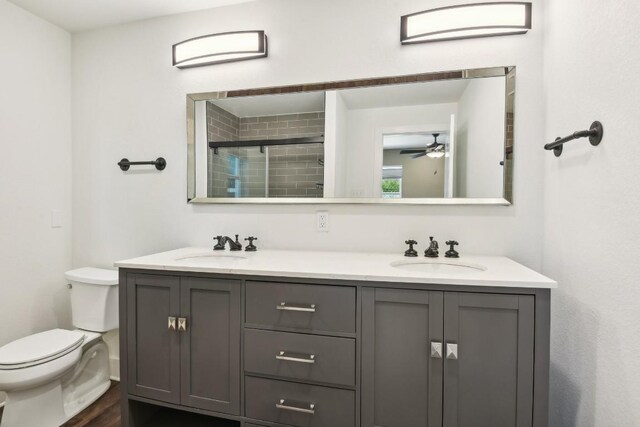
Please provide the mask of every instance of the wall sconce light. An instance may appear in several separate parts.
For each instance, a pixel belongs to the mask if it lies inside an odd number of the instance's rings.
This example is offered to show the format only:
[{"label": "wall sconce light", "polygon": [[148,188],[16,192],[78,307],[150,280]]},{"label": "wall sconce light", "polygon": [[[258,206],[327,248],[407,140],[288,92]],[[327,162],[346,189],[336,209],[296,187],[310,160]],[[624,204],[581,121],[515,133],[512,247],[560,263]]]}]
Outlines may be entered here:
[{"label": "wall sconce light", "polygon": [[267,38],[264,31],[238,31],[213,34],[193,38],[173,45],[173,65],[179,68],[186,68],[246,60],[267,57]]},{"label": "wall sconce light", "polygon": [[531,12],[532,6],[530,2],[490,2],[451,6],[428,10],[407,15],[401,16],[401,44],[408,44],[493,36],[524,34],[531,28]]}]

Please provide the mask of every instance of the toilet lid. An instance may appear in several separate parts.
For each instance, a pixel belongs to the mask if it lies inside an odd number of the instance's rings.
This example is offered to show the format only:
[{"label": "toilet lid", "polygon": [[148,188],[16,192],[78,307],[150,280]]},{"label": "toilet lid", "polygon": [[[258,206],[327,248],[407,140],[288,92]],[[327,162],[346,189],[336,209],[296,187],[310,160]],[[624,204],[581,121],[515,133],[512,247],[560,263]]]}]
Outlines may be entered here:
[{"label": "toilet lid", "polygon": [[15,369],[28,367],[43,363],[60,357],[78,348],[83,342],[85,337],[82,332],[59,329],[51,330],[31,335],[12,342],[0,348],[0,369]]},{"label": "toilet lid", "polygon": [[65,272],[65,276],[67,280],[88,284],[113,286],[119,284],[118,270],[112,270],[100,268],[86,267],[84,268],[76,269]]}]

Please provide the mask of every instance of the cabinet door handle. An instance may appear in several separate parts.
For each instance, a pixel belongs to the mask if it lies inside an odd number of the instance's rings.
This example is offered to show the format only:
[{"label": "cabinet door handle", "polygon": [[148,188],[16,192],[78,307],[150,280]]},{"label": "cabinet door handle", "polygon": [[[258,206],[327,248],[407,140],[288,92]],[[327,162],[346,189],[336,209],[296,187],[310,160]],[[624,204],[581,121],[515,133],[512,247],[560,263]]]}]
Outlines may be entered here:
[{"label": "cabinet door handle", "polygon": [[285,361],[302,363],[311,364],[315,364],[315,355],[311,354],[307,355],[295,353],[292,353],[284,351],[281,351],[274,357],[278,360]]},{"label": "cabinet door handle", "polygon": [[458,358],[458,344],[448,343],[446,345],[446,358],[452,360],[457,360]]},{"label": "cabinet door handle", "polygon": [[178,318],[178,331],[186,331],[187,327],[187,319],[185,318]]},{"label": "cabinet door handle", "polygon": [[316,313],[316,305],[314,304],[305,305],[295,304],[289,304],[285,302],[281,302],[280,304],[276,306],[276,310],[288,311],[305,312]]},{"label": "cabinet door handle", "polygon": [[174,331],[176,330],[176,317],[168,317],[168,329]]},{"label": "cabinet door handle", "polygon": [[278,403],[275,404],[276,408],[289,411],[303,413],[311,415],[315,415],[315,404],[311,403],[308,404],[306,403],[292,405],[291,403],[287,404],[285,399],[280,399]]},{"label": "cabinet door handle", "polygon": [[442,358],[442,343],[433,341],[431,343],[431,358],[440,359]]}]

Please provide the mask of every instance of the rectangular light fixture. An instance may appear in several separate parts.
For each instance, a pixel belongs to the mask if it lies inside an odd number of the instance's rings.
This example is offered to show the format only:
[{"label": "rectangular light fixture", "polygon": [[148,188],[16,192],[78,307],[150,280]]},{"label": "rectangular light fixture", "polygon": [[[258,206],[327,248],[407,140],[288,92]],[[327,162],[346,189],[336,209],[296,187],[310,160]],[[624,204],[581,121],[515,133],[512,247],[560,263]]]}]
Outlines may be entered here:
[{"label": "rectangular light fixture", "polygon": [[264,31],[238,31],[213,34],[193,38],[173,45],[173,65],[179,68],[186,68],[231,62],[267,57],[268,52],[267,45],[267,38]]},{"label": "rectangular light fixture", "polygon": [[531,2],[491,2],[489,3],[478,3],[452,6],[433,9],[402,16],[401,21],[401,44],[408,44],[504,35],[525,34],[531,27]]}]

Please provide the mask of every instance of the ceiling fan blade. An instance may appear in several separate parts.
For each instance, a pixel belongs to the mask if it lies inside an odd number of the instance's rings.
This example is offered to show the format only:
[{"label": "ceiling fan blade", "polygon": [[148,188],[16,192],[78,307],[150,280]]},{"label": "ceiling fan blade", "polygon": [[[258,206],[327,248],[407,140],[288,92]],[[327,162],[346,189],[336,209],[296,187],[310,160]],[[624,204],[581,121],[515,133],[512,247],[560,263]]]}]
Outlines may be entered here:
[{"label": "ceiling fan blade", "polygon": [[402,150],[401,149],[400,154],[417,154],[425,152],[425,150],[423,149],[408,149],[404,150]]},{"label": "ceiling fan blade", "polygon": [[416,159],[427,155],[427,152],[425,151],[419,154],[416,154],[411,156],[411,159]]}]

